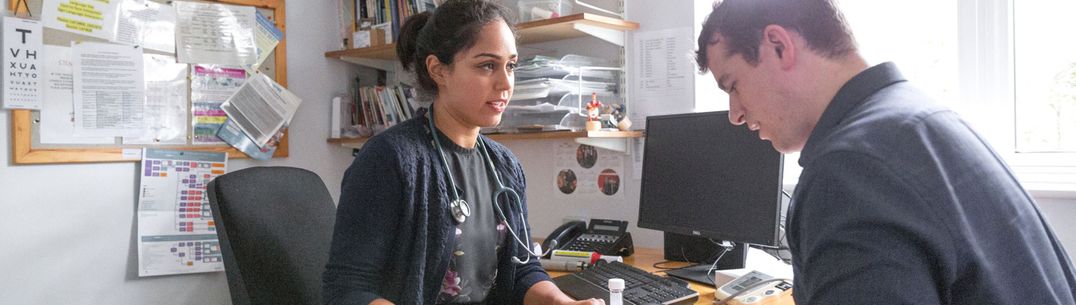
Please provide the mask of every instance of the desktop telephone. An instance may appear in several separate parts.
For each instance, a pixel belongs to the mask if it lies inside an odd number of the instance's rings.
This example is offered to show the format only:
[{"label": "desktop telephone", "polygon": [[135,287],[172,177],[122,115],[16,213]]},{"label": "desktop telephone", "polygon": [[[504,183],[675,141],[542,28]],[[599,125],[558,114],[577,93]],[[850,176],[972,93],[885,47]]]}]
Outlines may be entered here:
[{"label": "desktop telephone", "polygon": [[630,256],[634,253],[633,243],[630,233],[626,231],[628,223],[627,221],[599,219],[591,219],[589,226],[584,221],[571,221],[559,227],[548,236],[543,243],[543,249],[550,249],[553,240],[557,241],[554,250],[564,250],[597,252],[603,255],[622,256]]}]

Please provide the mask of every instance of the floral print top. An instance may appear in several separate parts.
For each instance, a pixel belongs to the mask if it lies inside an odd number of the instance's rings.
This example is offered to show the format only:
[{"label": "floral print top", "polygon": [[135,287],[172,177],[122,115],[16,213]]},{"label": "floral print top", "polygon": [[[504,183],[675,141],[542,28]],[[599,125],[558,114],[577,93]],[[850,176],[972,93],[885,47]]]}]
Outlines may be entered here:
[{"label": "floral print top", "polygon": [[493,205],[492,192],[494,186],[485,157],[476,149],[467,149],[456,145],[451,141],[441,141],[460,195],[470,205],[471,215],[464,222],[457,225],[455,232],[455,247],[437,299],[437,304],[481,304],[493,289],[497,275],[498,255],[506,240],[507,224],[499,217]]}]

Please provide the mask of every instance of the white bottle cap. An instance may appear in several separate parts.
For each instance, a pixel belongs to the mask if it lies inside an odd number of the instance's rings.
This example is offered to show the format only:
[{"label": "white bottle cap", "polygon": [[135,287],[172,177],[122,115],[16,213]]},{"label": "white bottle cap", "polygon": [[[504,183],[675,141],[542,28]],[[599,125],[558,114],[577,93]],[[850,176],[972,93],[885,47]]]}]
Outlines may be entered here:
[{"label": "white bottle cap", "polygon": [[613,278],[608,280],[608,289],[611,290],[623,290],[625,286],[624,280],[619,278]]}]

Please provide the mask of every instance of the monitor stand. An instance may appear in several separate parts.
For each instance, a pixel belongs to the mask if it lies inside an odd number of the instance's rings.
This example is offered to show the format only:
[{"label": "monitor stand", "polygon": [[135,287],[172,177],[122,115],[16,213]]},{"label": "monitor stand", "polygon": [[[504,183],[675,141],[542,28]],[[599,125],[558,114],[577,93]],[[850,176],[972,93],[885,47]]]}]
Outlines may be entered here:
[{"label": "monitor stand", "polygon": [[707,276],[711,264],[700,264],[696,265],[675,269],[666,270],[665,272],[667,275],[696,282],[711,287],[714,285],[713,279]]},{"label": "monitor stand", "polygon": [[[683,261],[694,262],[699,264],[678,269],[666,270],[666,274],[710,286],[714,285],[714,280],[706,275],[714,261],[706,262],[716,253],[724,249],[705,238],[665,232],[665,240],[664,259],[671,261]],[[736,243],[733,248],[722,256],[715,266],[715,270],[740,269],[745,267],[748,245],[743,243]]]}]

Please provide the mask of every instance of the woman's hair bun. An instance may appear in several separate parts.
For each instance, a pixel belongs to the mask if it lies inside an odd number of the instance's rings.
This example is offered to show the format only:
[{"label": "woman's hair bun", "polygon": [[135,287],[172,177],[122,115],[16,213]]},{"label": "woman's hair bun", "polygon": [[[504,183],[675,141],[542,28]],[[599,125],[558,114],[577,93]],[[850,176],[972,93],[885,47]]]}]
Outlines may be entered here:
[{"label": "woman's hair bun", "polygon": [[396,53],[404,69],[411,70],[416,60],[415,55],[418,50],[419,44],[419,34],[431,17],[431,12],[423,12],[409,17],[401,27],[396,46]]}]

